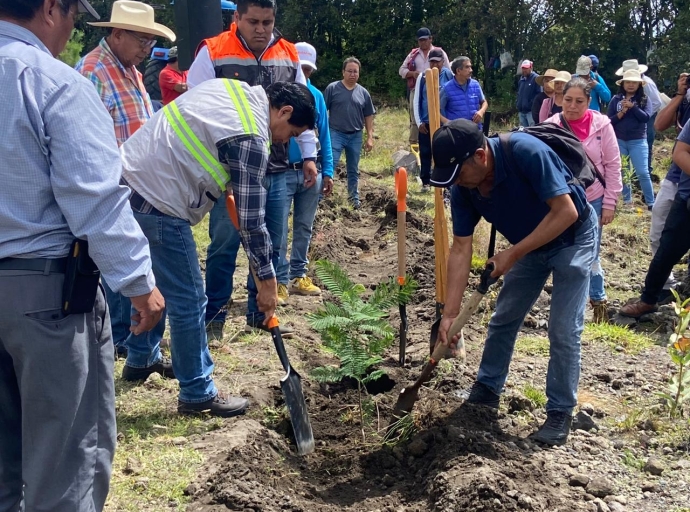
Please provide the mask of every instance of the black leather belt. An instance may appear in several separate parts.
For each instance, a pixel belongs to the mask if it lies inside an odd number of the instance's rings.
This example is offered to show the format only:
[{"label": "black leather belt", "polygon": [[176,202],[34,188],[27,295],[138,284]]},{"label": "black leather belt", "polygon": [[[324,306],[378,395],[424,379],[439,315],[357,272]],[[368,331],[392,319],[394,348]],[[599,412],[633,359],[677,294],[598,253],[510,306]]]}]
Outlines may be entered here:
[{"label": "black leather belt", "polygon": [[28,259],[20,258],[8,258],[0,259],[0,270],[14,270],[37,271],[43,272],[44,274],[55,273],[64,273],[66,268],[67,258],[50,259],[46,258],[32,258]]}]

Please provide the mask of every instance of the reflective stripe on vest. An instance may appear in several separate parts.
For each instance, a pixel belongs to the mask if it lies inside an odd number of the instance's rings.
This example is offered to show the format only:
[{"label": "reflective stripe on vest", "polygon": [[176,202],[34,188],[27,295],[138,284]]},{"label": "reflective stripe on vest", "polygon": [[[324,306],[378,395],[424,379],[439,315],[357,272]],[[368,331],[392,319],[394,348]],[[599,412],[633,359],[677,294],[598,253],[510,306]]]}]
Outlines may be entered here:
[{"label": "reflective stripe on vest", "polygon": [[[222,191],[231,179],[222,165],[208,150],[194,133],[181,114],[174,100],[163,108],[166,118],[186,149],[192,154],[199,164],[210,174]],[[223,81],[230,97],[236,109],[244,130],[248,134],[252,133],[256,134],[258,131],[254,117],[245,94],[241,87],[236,82],[225,79]]]}]

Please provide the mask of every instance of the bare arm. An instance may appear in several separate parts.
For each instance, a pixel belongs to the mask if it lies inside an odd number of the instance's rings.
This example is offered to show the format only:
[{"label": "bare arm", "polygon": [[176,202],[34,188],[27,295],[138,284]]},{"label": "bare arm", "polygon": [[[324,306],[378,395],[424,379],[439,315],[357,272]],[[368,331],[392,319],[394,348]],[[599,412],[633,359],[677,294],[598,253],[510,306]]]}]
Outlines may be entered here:
[{"label": "bare arm", "polygon": [[678,140],[676,143],[673,153],[673,162],[680,167],[683,172],[690,175],[690,145],[685,143]]},{"label": "bare arm", "polygon": [[658,112],[654,125],[655,131],[663,131],[671,127],[676,123],[677,111],[682,102],[687,90],[686,80],[688,75],[687,73],[682,73],[679,78],[677,85],[677,92],[669,104]]},{"label": "bare arm", "polygon": [[367,138],[365,143],[365,147],[367,151],[371,151],[373,148],[374,139],[373,138],[374,116],[372,115],[370,116],[366,116],[364,120],[365,122],[365,126],[367,134]]},{"label": "bare arm", "polygon": [[468,283],[472,253],[473,236],[462,237],[454,236],[447,264],[447,283],[448,283],[443,317],[439,329],[439,341],[445,345],[450,344],[447,335],[448,331],[454,319],[459,313],[463,295]]}]

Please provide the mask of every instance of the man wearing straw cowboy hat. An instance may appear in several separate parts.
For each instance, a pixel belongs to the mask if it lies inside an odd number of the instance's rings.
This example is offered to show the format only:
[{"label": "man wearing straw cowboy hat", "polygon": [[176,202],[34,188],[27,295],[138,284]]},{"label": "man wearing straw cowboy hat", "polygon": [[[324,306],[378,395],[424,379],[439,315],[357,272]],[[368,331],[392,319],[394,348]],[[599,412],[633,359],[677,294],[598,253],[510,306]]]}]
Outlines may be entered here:
[{"label": "man wearing straw cowboy hat", "polygon": [[651,104],[652,109],[652,113],[647,124],[648,160],[648,168],[651,175],[652,169],[652,148],[655,138],[654,122],[658,113],[662,107],[662,103],[659,91],[654,81],[644,74],[648,70],[648,66],[638,63],[637,59],[624,60],[621,67],[616,71],[616,75],[622,77],[627,70],[637,70],[641,74],[645,84],[645,92]]},{"label": "man wearing straw cowboy hat", "polygon": [[[100,41],[99,45],[85,56],[76,66],[76,70],[94,83],[103,103],[113,119],[115,134],[119,147],[153,115],[152,103],[144,86],[141,73],[136,68],[148,55],[156,42],[156,35],[173,41],[177,38],[169,28],[154,22],[154,11],[150,6],[140,2],[125,0],[118,0],[113,4],[110,21],[89,23],[94,26],[110,28],[110,33]],[[104,283],[111,316],[111,323],[116,352],[122,355],[126,354],[125,343],[129,334],[131,304],[127,298],[112,291],[116,283]],[[161,361],[161,366],[157,366],[155,371],[168,376],[173,376],[169,361]]]}]

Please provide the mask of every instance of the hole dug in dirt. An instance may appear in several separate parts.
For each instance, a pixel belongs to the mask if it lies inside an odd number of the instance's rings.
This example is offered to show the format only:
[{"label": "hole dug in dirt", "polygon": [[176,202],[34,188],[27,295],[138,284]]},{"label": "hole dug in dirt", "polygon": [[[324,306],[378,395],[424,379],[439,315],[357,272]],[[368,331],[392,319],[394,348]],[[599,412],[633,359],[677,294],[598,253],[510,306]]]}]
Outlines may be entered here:
[{"label": "hole dug in dirt", "polygon": [[[286,510],[296,512],[401,510],[407,512],[444,511],[513,511],[524,510],[551,511],[579,510],[561,488],[552,486],[553,477],[543,465],[529,460],[515,445],[521,439],[505,433],[506,417],[470,406],[457,407],[458,401],[454,401],[455,409],[433,405],[436,416],[426,418],[427,423],[409,441],[385,447],[375,432],[376,416],[371,417],[366,441],[362,441],[359,425],[343,416],[357,401],[356,390],[327,397],[315,390],[310,390],[309,408],[317,446],[316,452],[306,457],[297,456],[294,449],[282,435],[250,419],[242,419],[233,426],[233,433],[246,432],[243,444],[234,443],[232,449],[211,462],[211,471],[203,486],[192,487],[193,499],[188,511],[218,512],[228,510],[277,512]],[[429,400],[421,400],[420,409],[427,410]]]}]

